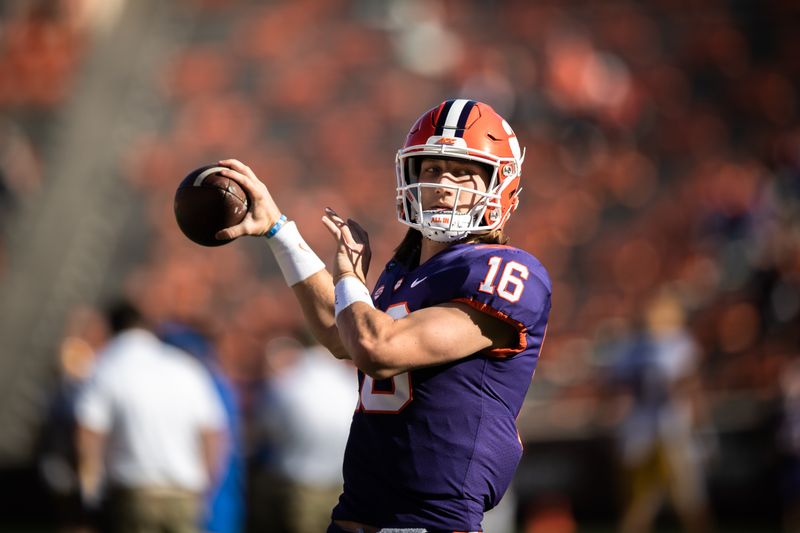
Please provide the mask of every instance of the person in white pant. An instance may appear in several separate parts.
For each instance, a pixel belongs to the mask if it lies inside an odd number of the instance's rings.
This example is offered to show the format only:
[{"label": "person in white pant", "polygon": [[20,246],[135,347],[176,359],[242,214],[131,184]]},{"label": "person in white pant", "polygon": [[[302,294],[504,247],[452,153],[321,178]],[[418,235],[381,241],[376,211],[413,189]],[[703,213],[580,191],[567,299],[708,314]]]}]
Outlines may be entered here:
[{"label": "person in white pant", "polygon": [[79,470],[82,491],[86,500],[98,501],[104,491],[115,531],[195,531],[200,517],[201,495],[210,485],[224,441],[225,412],[206,371],[194,358],[182,351],[162,343],[149,329],[141,314],[129,303],[120,303],[111,309],[109,316],[114,337],[100,353],[92,377],[81,392],[77,403]]}]

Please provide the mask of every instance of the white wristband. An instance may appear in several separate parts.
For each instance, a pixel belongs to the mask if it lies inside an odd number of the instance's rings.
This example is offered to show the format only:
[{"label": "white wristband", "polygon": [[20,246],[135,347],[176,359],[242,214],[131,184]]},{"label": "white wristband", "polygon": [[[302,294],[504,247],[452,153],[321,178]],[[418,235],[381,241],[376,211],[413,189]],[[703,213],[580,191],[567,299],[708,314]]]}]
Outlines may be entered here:
[{"label": "white wristband", "polygon": [[287,284],[292,286],[306,279],[325,268],[324,264],[305,242],[299,232],[294,222],[290,221],[284,224],[277,233],[266,241],[272,251]]},{"label": "white wristband", "polygon": [[339,280],[335,286],[335,317],[338,317],[343,310],[356,302],[362,302],[374,308],[374,305],[368,288],[357,278],[353,276],[346,276]]}]

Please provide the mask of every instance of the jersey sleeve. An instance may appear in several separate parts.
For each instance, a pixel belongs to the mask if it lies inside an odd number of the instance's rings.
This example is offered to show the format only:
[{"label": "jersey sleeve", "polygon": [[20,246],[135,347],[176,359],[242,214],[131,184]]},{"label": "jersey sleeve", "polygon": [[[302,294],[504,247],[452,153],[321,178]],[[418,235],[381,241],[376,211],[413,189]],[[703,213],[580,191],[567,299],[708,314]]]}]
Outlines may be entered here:
[{"label": "jersey sleeve", "polygon": [[551,282],[543,265],[531,254],[516,248],[497,245],[475,245],[462,254],[437,276],[436,285],[442,292],[442,301],[451,301],[463,303],[511,325],[518,332],[518,340],[515,346],[484,351],[484,355],[506,359],[526,349],[529,337],[536,331],[543,331],[549,315],[551,296]]}]

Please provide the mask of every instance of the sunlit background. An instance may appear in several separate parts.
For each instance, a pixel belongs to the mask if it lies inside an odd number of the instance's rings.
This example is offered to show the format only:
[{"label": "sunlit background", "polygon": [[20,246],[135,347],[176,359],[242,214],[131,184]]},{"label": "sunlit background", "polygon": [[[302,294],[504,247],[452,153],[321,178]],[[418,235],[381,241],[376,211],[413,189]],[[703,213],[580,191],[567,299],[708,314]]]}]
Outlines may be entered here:
[{"label": "sunlit background", "polygon": [[[526,149],[521,206],[507,226],[513,244],[536,254],[554,280],[553,305],[546,344],[518,426],[526,449],[510,498],[514,526],[519,532],[616,529],[626,509],[633,414],[643,396],[624,376],[641,335],[680,331],[698,347],[690,362],[673,364],[685,386],[678,401],[697,406],[688,445],[710,520],[720,531],[780,530],[800,501],[800,372],[797,368],[800,327],[800,4],[790,0],[513,1],[457,0],[20,0],[0,5],[0,529],[53,529],[58,521],[51,499],[53,472],[42,466],[42,444],[58,384],[83,374],[107,335],[97,311],[114,295],[128,294],[156,321],[182,321],[210,328],[224,371],[238,387],[246,427],[256,423],[262,376],[269,373],[270,342],[297,334],[303,317],[264,244],[252,238],[211,250],[191,243],[177,230],[172,209],[175,187],[191,169],[229,156],[241,159],[254,169],[326,262],[334,251],[319,218],[325,205],[361,221],[371,234],[374,280],[404,232],[394,212],[394,155],[417,116],[446,98],[465,97],[486,101],[509,120]],[[656,529],[682,530],[680,516],[667,501],[656,520]],[[258,493],[248,489],[248,513],[258,513]],[[257,456],[258,439],[248,439],[248,458]],[[258,461],[249,460],[249,473],[257,477]]]}]

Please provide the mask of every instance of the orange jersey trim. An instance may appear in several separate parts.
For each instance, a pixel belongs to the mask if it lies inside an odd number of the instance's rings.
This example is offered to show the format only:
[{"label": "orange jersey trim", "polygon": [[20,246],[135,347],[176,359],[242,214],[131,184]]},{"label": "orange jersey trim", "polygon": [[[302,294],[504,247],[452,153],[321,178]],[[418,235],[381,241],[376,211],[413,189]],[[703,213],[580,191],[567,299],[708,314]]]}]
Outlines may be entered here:
[{"label": "orange jersey trim", "polygon": [[490,357],[502,359],[510,358],[524,350],[527,346],[526,334],[528,329],[522,323],[515,320],[506,314],[501,312],[486,304],[470,298],[457,298],[452,301],[462,303],[490,316],[497,318],[515,328],[518,333],[518,346],[513,348],[496,348],[483,350],[484,354]]},{"label": "orange jersey trim", "polygon": [[473,246],[476,248],[474,249],[487,249],[485,248],[494,249],[514,249],[514,246],[501,244],[477,244]]},{"label": "orange jersey trim", "polygon": [[549,324],[545,325],[545,329],[542,336],[542,340],[540,344],[538,356],[540,359],[541,357],[548,330]]}]

